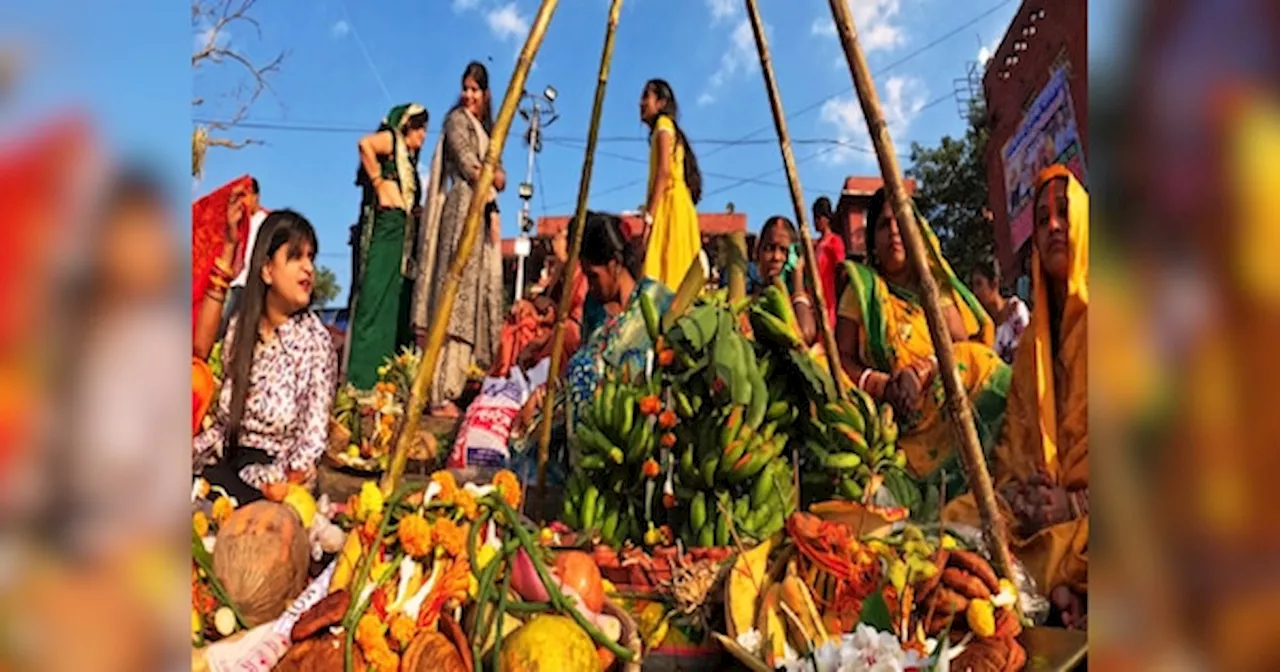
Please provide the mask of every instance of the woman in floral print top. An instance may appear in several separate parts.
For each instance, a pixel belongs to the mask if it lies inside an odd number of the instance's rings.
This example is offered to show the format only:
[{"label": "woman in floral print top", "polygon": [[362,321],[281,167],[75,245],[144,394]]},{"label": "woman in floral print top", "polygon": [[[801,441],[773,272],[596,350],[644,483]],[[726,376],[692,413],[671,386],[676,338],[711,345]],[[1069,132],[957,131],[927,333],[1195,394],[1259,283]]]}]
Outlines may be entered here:
[{"label": "woman in floral print top", "polygon": [[[309,309],[314,281],[314,260],[318,246],[313,226],[295,211],[274,211],[263,223],[254,248],[243,301],[237,315],[232,318],[223,350],[226,374],[215,411],[213,425],[196,437],[194,446],[195,470],[243,503],[260,498],[262,486],[274,482],[312,483],[319,458],[326,446],[329,414],[336,384],[337,362],[330,335],[317,315]],[[207,357],[217,326],[215,316],[226,293],[215,280],[205,299],[194,340],[196,357]]]}]

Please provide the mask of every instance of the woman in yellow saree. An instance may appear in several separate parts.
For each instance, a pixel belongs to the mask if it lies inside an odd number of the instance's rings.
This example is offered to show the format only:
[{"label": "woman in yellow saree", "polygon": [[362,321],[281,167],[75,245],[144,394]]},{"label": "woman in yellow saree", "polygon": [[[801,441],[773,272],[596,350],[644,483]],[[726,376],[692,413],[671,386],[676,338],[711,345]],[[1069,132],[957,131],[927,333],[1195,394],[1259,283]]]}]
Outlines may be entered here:
[{"label": "woman in yellow saree", "polygon": [[[1013,550],[1025,566],[1040,592],[1049,596],[1066,627],[1084,628],[1088,573],[1088,452],[1087,357],[1088,195],[1064,165],[1053,165],[1039,173],[1034,204],[1032,275],[1034,305],[1030,328],[1025,331],[1015,361],[1004,430],[992,461],[992,475],[1006,520],[1011,527]],[[943,513],[946,521],[977,524],[979,517],[972,497],[952,502]]]},{"label": "woman in yellow saree", "polygon": [[[905,451],[910,474],[935,486],[942,484],[948,497],[960,494],[967,487],[956,447],[956,435],[943,409],[945,396],[919,292],[919,278],[907,261],[903,241],[882,187],[871,199],[866,236],[868,265],[846,262],[847,285],[839,302],[836,338],[844,370],[857,385],[877,400],[892,405],[900,430],[898,445]],[[1010,371],[994,350],[994,325],[976,298],[964,287],[941,254],[938,239],[926,221],[916,214],[928,253],[928,263],[939,289],[943,312],[952,336],[957,366],[972,405],[984,446],[993,445],[1002,420]]]}]

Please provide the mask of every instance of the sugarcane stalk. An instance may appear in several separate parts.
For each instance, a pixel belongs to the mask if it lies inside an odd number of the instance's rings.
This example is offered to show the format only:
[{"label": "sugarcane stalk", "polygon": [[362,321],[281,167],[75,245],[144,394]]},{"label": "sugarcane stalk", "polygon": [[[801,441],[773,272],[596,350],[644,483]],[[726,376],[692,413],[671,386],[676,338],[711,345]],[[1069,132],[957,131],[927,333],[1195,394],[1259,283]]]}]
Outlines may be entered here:
[{"label": "sugarcane stalk", "polygon": [[569,247],[569,257],[561,276],[565,288],[560,299],[553,339],[550,366],[539,432],[537,482],[539,503],[545,507],[546,466],[548,461],[556,394],[559,387],[559,375],[564,357],[565,319],[572,305],[573,293],[569,289],[579,268],[579,257],[585,226],[588,198],[600,123],[622,0],[611,0],[604,43],[602,50],[582,169],[574,219],[576,226]]},{"label": "sugarcane stalk", "polygon": [[849,391],[846,387],[834,332],[828,320],[828,302],[837,299],[824,296],[824,287],[818,276],[817,258],[809,231],[808,215],[785,115],[777,86],[766,35],[765,35],[756,0],[745,0],[747,13],[752,27],[778,139],[801,240],[801,247],[805,265],[805,281],[813,290],[815,321],[826,354],[829,371],[840,397],[846,397]]},{"label": "sugarcane stalk", "polygon": [[449,321],[464,271],[480,233],[482,219],[491,191],[496,167],[502,154],[510,127],[525,88],[528,73],[558,4],[558,0],[542,0],[516,64],[493,128],[488,149],[479,175],[474,185],[472,198],[455,253],[451,260],[437,300],[421,362],[414,379],[403,426],[397,439],[393,457],[381,484],[384,493],[393,492],[405,470],[410,444],[417,435],[429,388],[435,376]]},{"label": "sugarcane stalk", "polygon": [[664,332],[669,329],[681,317],[686,313],[705,288],[707,281],[707,276],[700,259],[695,257],[692,261],[666,312],[661,319],[661,327]]},{"label": "sugarcane stalk", "polygon": [[949,330],[941,308],[937,283],[928,266],[926,247],[906,192],[897,158],[865,56],[858,41],[852,15],[846,0],[829,0],[835,24],[848,64],[901,236],[904,240],[908,259],[919,279],[924,310],[946,396],[946,409],[961,444],[963,463],[980,512],[984,536],[992,553],[996,568],[1004,578],[1013,579],[1013,564],[1006,533],[997,505],[993,486],[978,436],[970,404],[957,369]]}]

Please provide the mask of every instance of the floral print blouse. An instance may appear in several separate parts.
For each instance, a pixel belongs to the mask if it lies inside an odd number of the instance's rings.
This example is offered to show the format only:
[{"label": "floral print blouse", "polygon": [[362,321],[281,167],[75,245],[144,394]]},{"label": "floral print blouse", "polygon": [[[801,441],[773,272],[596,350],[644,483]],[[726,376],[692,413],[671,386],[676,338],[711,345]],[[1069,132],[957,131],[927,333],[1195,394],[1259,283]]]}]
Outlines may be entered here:
[{"label": "floral print blouse", "polygon": [[[336,385],[337,357],[329,332],[315,313],[305,310],[279,326],[273,339],[259,344],[255,349],[239,442],[242,447],[260,449],[273,457],[273,463],[246,465],[240,472],[240,478],[252,487],[285,480],[287,471],[312,472],[327,444],[328,423]],[[197,471],[216,461],[223,454],[226,424],[231,406],[231,384],[222,384],[213,425],[196,437],[194,446]],[[238,318],[231,319],[223,352],[231,352]]]},{"label": "floral print blouse", "polygon": [[629,363],[631,371],[644,371],[652,344],[642,314],[638,298],[641,292],[651,295],[660,315],[666,312],[674,296],[662,283],[646,278],[639,281],[623,312],[608,319],[584,340],[583,344],[569,361],[567,371],[570,399],[576,418],[583,404],[590,400],[606,366],[621,367],[624,362]]}]

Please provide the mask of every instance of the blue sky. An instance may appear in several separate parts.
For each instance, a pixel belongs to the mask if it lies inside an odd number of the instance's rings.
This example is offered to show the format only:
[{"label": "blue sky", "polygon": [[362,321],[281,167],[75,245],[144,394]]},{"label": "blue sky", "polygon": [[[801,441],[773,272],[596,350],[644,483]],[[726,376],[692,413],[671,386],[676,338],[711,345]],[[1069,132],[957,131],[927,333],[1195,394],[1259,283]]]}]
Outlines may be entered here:
[{"label": "blue sky", "polygon": [[[334,270],[346,292],[349,270],[346,232],[356,213],[358,193],[352,184],[358,135],[374,128],[390,106],[413,99],[432,111],[431,147],[444,113],[457,97],[461,69],[473,58],[487,63],[495,96],[501,98],[537,3],[532,0],[392,0],[375,4],[344,0],[279,0],[254,6],[262,37],[246,25],[234,26],[221,39],[259,61],[289,52],[271,87],[250,109],[250,126],[231,133],[266,143],[240,150],[211,149],[199,193],[247,171],[260,178],[265,206],[298,208],[316,224],[321,237],[321,262]],[[770,214],[792,212],[750,28],[737,0],[626,0],[619,28],[592,182],[591,208],[619,211],[634,208],[644,200],[647,148],[637,113],[638,94],[647,78],[663,77],[671,81],[681,105],[681,120],[706,173],[702,211],[722,211],[731,200],[754,229]],[[930,144],[963,128],[952,91],[983,48],[997,45],[1019,4],[1016,0],[859,0],[852,5],[900,154],[914,141]],[[825,0],[761,0],[761,12],[768,27],[775,66],[795,148],[806,199],[837,194],[844,175],[877,173]],[[575,198],[609,0],[562,0],[526,85],[531,91],[556,86],[559,120],[549,128],[534,178],[533,216],[570,213]],[[211,101],[196,111],[198,118],[224,118],[236,109],[230,95],[244,80],[238,65],[205,66],[195,73],[194,93]],[[503,154],[513,185],[523,177],[527,149],[514,132]],[[520,202],[512,187],[501,197],[505,235],[515,235]],[[208,38],[197,25],[189,37],[193,46]]]}]

